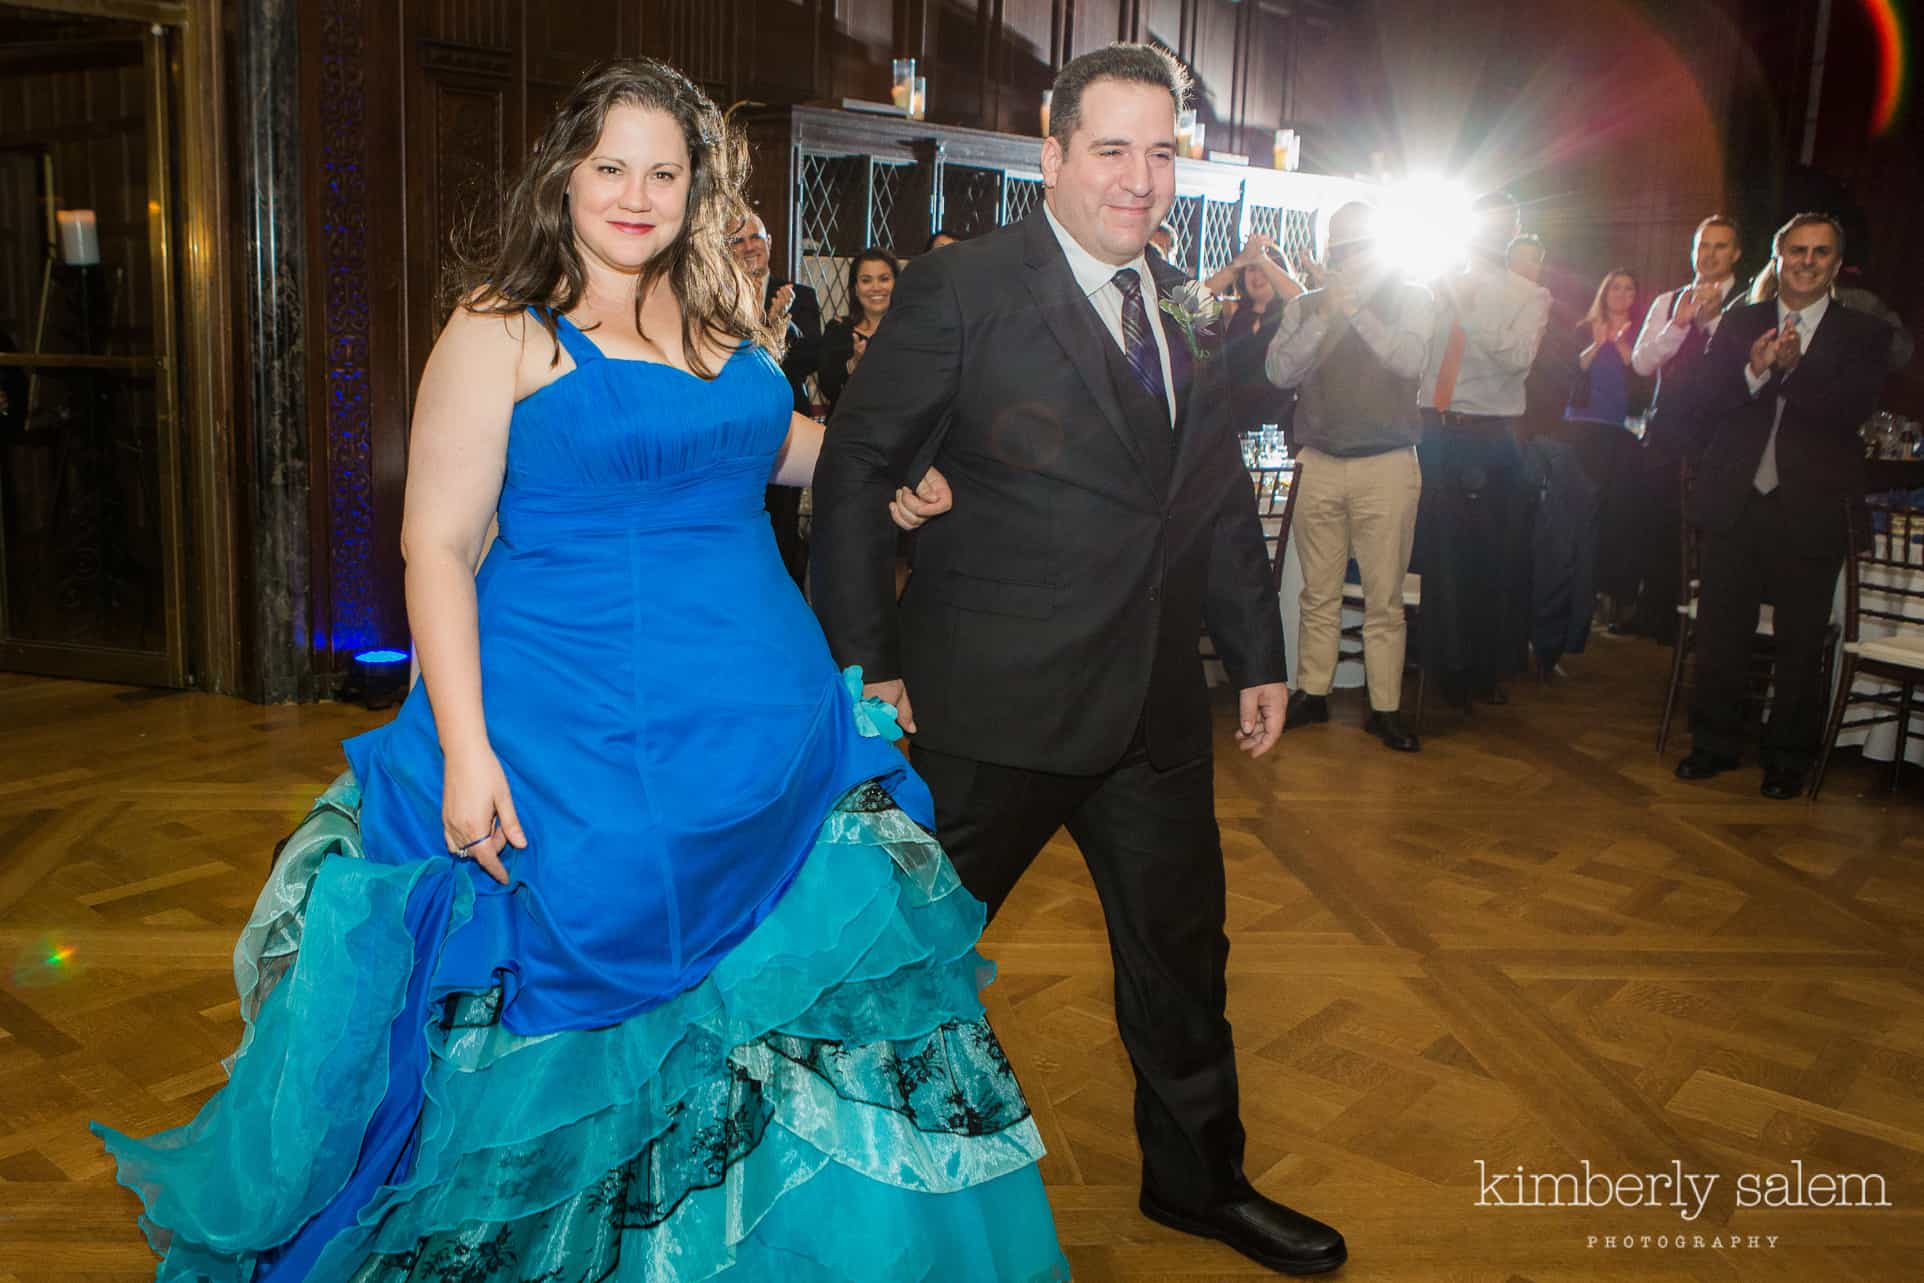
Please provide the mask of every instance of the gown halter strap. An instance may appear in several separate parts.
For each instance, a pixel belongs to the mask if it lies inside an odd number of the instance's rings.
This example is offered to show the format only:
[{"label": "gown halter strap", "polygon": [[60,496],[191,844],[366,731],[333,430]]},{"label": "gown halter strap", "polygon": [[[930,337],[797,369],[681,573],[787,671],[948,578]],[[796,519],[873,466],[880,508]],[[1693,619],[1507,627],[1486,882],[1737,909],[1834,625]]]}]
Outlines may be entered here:
[{"label": "gown halter strap", "polygon": [[[556,324],[555,330],[560,342],[578,367],[603,359],[604,355],[588,336],[563,314],[551,312]],[[530,306],[528,312],[539,320],[547,310]]]}]

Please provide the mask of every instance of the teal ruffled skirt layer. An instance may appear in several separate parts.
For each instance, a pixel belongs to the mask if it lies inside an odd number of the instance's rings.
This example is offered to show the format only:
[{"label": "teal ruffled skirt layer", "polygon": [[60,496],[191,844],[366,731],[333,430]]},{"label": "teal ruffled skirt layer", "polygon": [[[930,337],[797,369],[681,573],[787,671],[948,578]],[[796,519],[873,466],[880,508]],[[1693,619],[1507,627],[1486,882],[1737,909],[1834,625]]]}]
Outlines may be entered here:
[{"label": "teal ruffled skirt layer", "polygon": [[976,994],[992,970],[974,949],[984,916],[935,842],[872,783],[842,799],[780,904],[696,988],[610,1028],[520,1036],[500,1023],[501,990],[422,1001],[436,961],[429,921],[452,933],[472,911],[473,888],[452,860],[386,866],[361,859],[357,784],[344,775],[287,842],[235,953],[245,1033],[227,1085],[188,1126],[141,1141],[95,1127],[140,1199],[162,1281],[339,1280],[519,1280],[567,1283],[704,1279],[958,1283],[1067,1279],[1036,1167],[1043,1146]]}]

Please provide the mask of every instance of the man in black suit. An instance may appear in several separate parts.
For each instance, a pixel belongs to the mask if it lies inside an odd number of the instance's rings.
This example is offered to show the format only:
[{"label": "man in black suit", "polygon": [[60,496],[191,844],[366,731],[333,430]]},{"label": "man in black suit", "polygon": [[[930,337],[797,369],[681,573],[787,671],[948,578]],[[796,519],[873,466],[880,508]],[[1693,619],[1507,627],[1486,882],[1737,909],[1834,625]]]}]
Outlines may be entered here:
[{"label": "man in black suit", "polygon": [[[727,245],[750,280],[762,284],[767,318],[772,326],[786,326],[788,340],[781,366],[792,388],[795,412],[808,415],[811,409],[805,382],[817,370],[822,327],[819,302],[811,287],[781,278],[771,270],[771,246],[765,222],[752,212],[727,232]],[[799,532],[799,488],[770,486],[764,496],[784,563],[798,585],[804,581],[807,559]]]},{"label": "man in black suit", "polygon": [[[1196,643],[1204,620],[1240,694],[1238,746],[1262,755],[1281,732],[1287,697],[1281,627],[1254,501],[1231,422],[1218,339],[1180,307],[1181,276],[1144,252],[1174,196],[1175,114],[1188,79],[1171,57],[1144,45],[1114,45],[1072,60],[1054,81],[1052,135],[1043,145],[1044,205],[1021,223],[912,262],[837,409],[815,477],[815,602],[838,662],[865,666],[869,693],[891,700],[914,739],[913,763],[934,791],[939,835],[967,886],[994,914],[1046,841],[1064,824],[1083,852],[1109,924],[1120,1031],[1136,1071],[1135,1119],[1143,1156],[1142,1211],[1166,1225],[1222,1240],[1274,1269],[1303,1274],[1336,1268],[1347,1254],[1338,1232],[1259,1195],[1245,1179],[1233,1041],[1225,1015],[1225,872],[1214,814],[1211,716]],[[955,492],[954,512],[923,529],[899,611],[893,593],[894,532],[878,515],[897,486],[934,457]]]},{"label": "man in black suit", "polygon": [[1873,411],[1885,370],[1888,335],[1881,321],[1835,302],[1831,290],[1845,250],[1842,227],[1826,214],[1799,214],[1778,230],[1773,245],[1780,292],[1776,299],[1727,311],[1707,349],[1692,416],[1707,434],[1686,514],[1701,530],[1697,693],[1692,712],[1693,749],[1675,771],[1685,780],[1706,779],[1736,766],[1745,740],[1748,661],[1761,603],[1772,603],[1775,653],[1773,706],[1762,744],[1763,794],[1780,800],[1800,796],[1817,748],[1827,696],[1821,685],[1821,654],[1842,559],[1849,548],[1844,504],[1865,492],[1864,454],[1857,430]]}]

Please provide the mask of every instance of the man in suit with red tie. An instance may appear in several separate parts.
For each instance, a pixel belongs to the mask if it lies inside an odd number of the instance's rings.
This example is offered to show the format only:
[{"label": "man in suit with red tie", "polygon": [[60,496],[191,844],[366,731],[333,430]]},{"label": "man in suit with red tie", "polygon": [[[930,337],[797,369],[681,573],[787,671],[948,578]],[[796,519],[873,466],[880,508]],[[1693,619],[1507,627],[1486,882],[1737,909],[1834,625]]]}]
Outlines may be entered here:
[{"label": "man in suit with red tie", "polygon": [[[1205,621],[1240,695],[1238,747],[1266,753],[1283,727],[1287,696],[1280,615],[1207,302],[1145,247],[1175,198],[1175,117],[1188,77],[1169,55],[1145,45],[1114,45],[1072,59],[1054,82],[1051,137],[1043,144],[1044,203],[1024,221],[913,261],[836,411],[815,476],[814,601],[837,661],[865,667],[869,693],[890,700],[914,738],[912,761],[935,795],[938,833],[966,886],[994,912],[1057,829],[1068,828],[1100,894],[1115,967],[1117,1022],[1135,1072],[1144,1214],[1169,1226],[1222,1241],[1285,1273],[1327,1272],[1347,1257],[1341,1234],[1256,1192],[1245,1176],[1234,1045],[1226,1016],[1226,878],[1214,810],[1211,714],[1196,642]],[[893,528],[873,517],[929,453],[951,482],[955,511],[923,529],[899,610],[893,594]]]},{"label": "man in suit with red tie", "polygon": [[1844,259],[1844,229],[1827,214],[1796,215],[1777,232],[1773,245],[1779,289],[1777,299],[1731,309],[1711,339],[1690,408],[1706,439],[1685,515],[1701,530],[1697,686],[1692,712],[1693,749],[1675,771],[1682,780],[1706,779],[1737,766],[1746,736],[1749,658],[1761,604],[1772,604],[1775,656],[1773,704],[1761,745],[1764,796],[1783,800],[1801,795],[1820,735],[1827,693],[1820,686],[1822,649],[1848,538],[1844,504],[1865,491],[1864,451],[1857,430],[1873,412],[1885,369],[1889,337],[1883,322],[1835,302],[1831,288]]}]

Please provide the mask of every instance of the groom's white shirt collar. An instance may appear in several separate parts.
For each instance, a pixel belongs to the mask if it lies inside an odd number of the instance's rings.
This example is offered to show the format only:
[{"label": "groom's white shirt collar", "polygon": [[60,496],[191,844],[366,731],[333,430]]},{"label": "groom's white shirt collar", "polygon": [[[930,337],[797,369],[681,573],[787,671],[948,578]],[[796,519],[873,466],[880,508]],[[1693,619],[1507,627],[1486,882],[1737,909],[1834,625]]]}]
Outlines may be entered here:
[{"label": "groom's white shirt collar", "polygon": [[1112,285],[1114,274],[1124,267],[1134,269],[1143,285],[1151,313],[1155,312],[1158,295],[1145,253],[1141,252],[1130,262],[1119,267],[1103,262],[1085,249],[1057,218],[1044,200],[1043,208],[1049,226],[1064,251],[1078,285],[1086,295],[1092,296],[1106,286]]},{"label": "groom's white shirt collar", "polygon": [[[1044,201],[1043,210],[1049,226],[1063,249],[1075,280],[1096,313],[1098,319],[1119,349],[1127,352],[1123,322],[1123,295],[1112,279],[1122,268],[1105,263],[1086,250],[1067,230]],[[1124,266],[1137,272],[1151,324],[1149,328],[1158,353],[1169,416],[1173,425],[1177,416],[1175,388],[1168,341],[1162,325],[1154,323],[1159,311],[1159,293],[1145,253],[1141,252]]]}]

